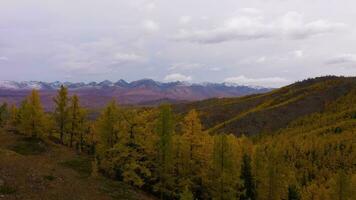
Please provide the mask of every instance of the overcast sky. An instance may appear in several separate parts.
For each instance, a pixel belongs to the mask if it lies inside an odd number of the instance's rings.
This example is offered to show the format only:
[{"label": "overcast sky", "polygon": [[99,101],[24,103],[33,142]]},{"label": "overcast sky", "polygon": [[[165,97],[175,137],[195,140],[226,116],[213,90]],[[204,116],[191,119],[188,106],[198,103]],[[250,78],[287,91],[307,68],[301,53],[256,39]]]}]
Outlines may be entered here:
[{"label": "overcast sky", "polygon": [[350,0],[0,0],[0,80],[83,81],[95,81],[124,79],[130,81],[145,78],[150,78],[161,81],[218,82],[232,82],[240,84],[269,86],[276,87],[309,77],[332,74],[337,75],[356,76],[356,0]]}]

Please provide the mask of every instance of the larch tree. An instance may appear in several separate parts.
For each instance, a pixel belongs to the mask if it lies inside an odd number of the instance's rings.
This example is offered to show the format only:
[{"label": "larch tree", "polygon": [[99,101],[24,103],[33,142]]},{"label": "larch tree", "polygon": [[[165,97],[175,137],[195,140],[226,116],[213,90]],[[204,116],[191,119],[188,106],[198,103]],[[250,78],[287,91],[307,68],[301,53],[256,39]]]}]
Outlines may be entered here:
[{"label": "larch tree", "polygon": [[160,194],[160,199],[168,198],[172,198],[173,184],[173,179],[172,175],[173,171],[172,138],[174,133],[174,127],[173,116],[170,105],[162,105],[160,108],[160,114],[157,125],[157,132],[159,136],[157,147],[158,153],[157,162],[157,170],[158,182],[155,187]]},{"label": "larch tree", "polygon": [[119,139],[112,149],[110,150],[115,168],[115,175],[118,176],[125,182],[138,187],[142,187],[147,179],[147,178],[151,176],[151,171],[147,168],[146,163],[146,158],[144,154],[144,150],[140,141],[140,136],[142,133],[139,125],[143,123],[138,116],[140,114],[132,110],[121,109],[120,116],[123,120],[118,124],[121,131]]},{"label": "larch tree", "polygon": [[182,127],[181,146],[180,150],[183,152],[181,153],[182,159],[182,168],[183,173],[181,178],[184,183],[189,185],[183,185],[183,187],[187,186],[193,190],[193,194],[198,188],[195,187],[201,187],[201,175],[202,177],[201,169],[204,168],[204,158],[205,156],[203,150],[203,145],[205,133],[203,132],[202,127],[198,114],[195,110],[191,110],[183,119]]},{"label": "larch tree", "polygon": [[18,131],[19,120],[18,107],[17,109],[16,105],[11,105],[10,109],[9,110],[9,117],[7,125],[7,129],[11,131],[16,132]]},{"label": "larch tree", "polygon": [[95,128],[99,135],[98,139],[100,143],[102,149],[107,149],[111,148],[115,145],[117,141],[119,136],[118,137],[119,132],[118,125],[120,121],[120,117],[119,108],[115,101],[111,101],[103,111],[100,116],[96,124]]},{"label": "larch tree", "polygon": [[330,197],[335,200],[351,200],[352,194],[353,192],[351,191],[355,189],[356,188],[351,189],[352,184],[352,180],[351,175],[345,172],[345,170],[341,169],[340,169],[336,175],[331,180],[331,188]]},{"label": "larch tree", "polygon": [[0,107],[0,128],[5,126],[8,120],[9,116],[9,109],[7,103],[3,103]]},{"label": "larch tree", "polygon": [[178,199],[183,200],[194,200],[194,198],[193,193],[188,189],[190,188],[186,187],[185,188],[180,196],[180,198]]},{"label": "larch tree", "polygon": [[68,127],[69,117],[68,113],[69,107],[69,102],[68,91],[66,87],[62,85],[61,84],[60,90],[59,88],[57,96],[53,99],[56,105],[54,115],[56,120],[60,135],[60,140],[63,145],[64,140],[64,136],[67,128]]},{"label": "larch tree", "polygon": [[77,144],[77,149],[79,149],[79,141],[80,141],[79,137],[81,136],[83,129],[84,121],[85,117],[83,109],[81,108],[79,103],[79,99],[77,95],[73,95],[71,99],[70,105],[69,108],[69,127],[70,137],[69,146],[72,147],[73,147],[73,143],[75,139]]},{"label": "larch tree", "polygon": [[237,183],[234,174],[235,170],[234,169],[231,147],[228,136],[224,134],[214,136],[214,144],[213,157],[212,180],[211,191],[213,199],[223,200],[227,200],[235,198],[237,193],[235,187]]},{"label": "larch tree", "polygon": [[32,137],[42,137],[44,133],[46,130],[46,118],[40,99],[39,94],[37,90],[32,90],[31,94],[23,101],[20,108],[18,113],[19,117],[19,124],[20,132],[24,134],[28,135]]}]

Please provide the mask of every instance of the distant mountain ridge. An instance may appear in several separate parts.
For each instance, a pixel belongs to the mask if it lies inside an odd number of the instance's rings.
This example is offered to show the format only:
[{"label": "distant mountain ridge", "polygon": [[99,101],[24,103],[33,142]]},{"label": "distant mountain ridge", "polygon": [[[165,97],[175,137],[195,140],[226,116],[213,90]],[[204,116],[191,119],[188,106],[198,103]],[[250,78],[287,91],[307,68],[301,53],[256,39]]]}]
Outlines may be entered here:
[{"label": "distant mountain ridge", "polygon": [[87,83],[81,82],[59,82],[25,81],[21,82],[11,81],[0,81],[0,102],[5,102],[19,104],[23,99],[28,94],[30,90],[35,89],[40,90],[41,95],[45,108],[50,109],[54,106],[52,99],[61,85],[65,85],[71,94],[76,93],[80,98],[84,106],[94,108],[101,107],[111,100],[115,99],[122,104],[150,105],[154,105],[160,102],[167,102],[176,103],[190,101],[202,100],[211,98],[234,97],[242,96],[246,95],[264,93],[272,90],[271,88],[255,87],[250,86],[232,85],[228,83],[202,83],[202,84],[182,82],[160,82],[149,79],[143,79],[130,82],[121,79],[115,82],[106,80],[101,82],[91,82]]},{"label": "distant mountain ridge", "polygon": [[40,90],[52,90],[50,89],[57,90],[62,85],[66,86],[69,89],[73,89],[94,88],[92,87],[101,88],[118,87],[127,88],[131,88],[143,86],[149,86],[158,87],[162,89],[166,89],[177,86],[202,86],[206,87],[209,86],[213,86],[241,88],[248,88],[262,90],[270,90],[271,88],[260,86],[252,86],[240,85],[229,83],[212,83],[208,82],[204,83],[192,83],[176,81],[177,82],[166,82],[168,83],[163,82],[155,81],[151,79],[143,79],[135,81],[129,82],[122,79],[114,82],[107,80],[100,82],[91,82],[87,83],[83,82],[63,82],[57,81],[53,82],[33,81],[10,81],[6,80],[4,81],[0,81],[0,89],[25,90],[37,89]]}]

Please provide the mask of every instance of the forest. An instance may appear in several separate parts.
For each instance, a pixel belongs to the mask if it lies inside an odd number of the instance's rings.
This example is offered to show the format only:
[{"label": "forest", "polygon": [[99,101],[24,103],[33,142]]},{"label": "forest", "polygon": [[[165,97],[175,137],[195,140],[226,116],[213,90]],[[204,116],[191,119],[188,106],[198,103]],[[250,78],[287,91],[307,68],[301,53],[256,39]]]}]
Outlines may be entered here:
[{"label": "forest", "polygon": [[92,176],[103,176],[126,183],[152,194],[159,199],[175,199],[184,200],[205,199],[228,200],[234,199],[245,200],[356,200],[356,88],[351,89],[346,94],[327,104],[322,112],[315,112],[298,118],[282,128],[252,135],[236,134],[232,132],[216,132],[201,122],[202,114],[193,106],[186,112],[175,112],[174,105],[163,104],[158,107],[132,107],[122,106],[114,100],[101,110],[99,115],[93,117],[92,112],[81,106],[79,98],[75,95],[69,95],[67,87],[62,86],[54,99],[55,107],[54,112],[46,112],[42,107],[39,92],[35,90],[18,106],[4,103],[0,107],[0,127],[9,134],[20,134],[35,139],[48,141],[66,146],[79,154],[88,155],[92,160]]}]

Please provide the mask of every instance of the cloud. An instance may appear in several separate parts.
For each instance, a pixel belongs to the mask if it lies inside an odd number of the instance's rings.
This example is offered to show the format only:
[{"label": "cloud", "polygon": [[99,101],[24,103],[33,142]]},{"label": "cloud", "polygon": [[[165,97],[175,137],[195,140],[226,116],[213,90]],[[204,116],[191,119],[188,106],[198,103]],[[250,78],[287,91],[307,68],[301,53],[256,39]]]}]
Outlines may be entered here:
[{"label": "cloud", "polygon": [[203,67],[204,66],[198,63],[176,63],[172,65],[169,69],[170,70],[189,70],[198,69]]},{"label": "cloud", "polygon": [[191,16],[181,16],[179,19],[179,23],[185,25],[183,24],[187,24],[190,23],[192,19]]},{"label": "cloud", "polygon": [[258,63],[262,63],[266,62],[267,59],[266,56],[261,56],[263,57],[259,57],[256,61]]},{"label": "cloud", "polygon": [[60,43],[56,44],[57,50],[54,57],[51,58],[51,64],[57,67],[55,68],[68,73],[87,74],[107,74],[112,72],[119,67],[145,62],[146,58],[141,55],[128,50],[129,49],[124,49],[120,46],[118,41],[110,38],[104,38],[98,40],[76,44]]},{"label": "cloud", "polygon": [[192,79],[192,77],[191,76],[187,76],[179,73],[175,73],[167,75],[164,79],[164,81],[170,81],[168,82],[173,81],[191,81]]},{"label": "cloud", "polygon": [[296,50],[292,52],[292,53],[295,58],[300,58],[304,56],[304,52],[301,50]]},{"label": "cloud", "polygon": [[252,18],[244,16],[245,17],[240,17],[229,19],[224,22],[222,26],[216,28],[204,30],[189,30],[181,29],[177,35],[172,38],[178,41],[185,41],[195,43],[219,43],[228,41],[233,40],[251,40],[255,39],[272,37],[273,36],[268,27],[264,24],[257,18]]},{"label": "cloud", "polygon": [[114,55],[114,59],[118,62],[122,63],[127,62],[140,62],[145,60],[145,58],[139,55],[132,53],[117,53]]},{"label": "cloud", "polygon": [[159,25],[156,21],[150,20],[144,20],[142,24],[142,26],[146,33],[151,34],[156,32],[160,29]]},{"label": "cloud", "polygon": [[290,81],[286,79],[279,77],[275,77],[257,78],[249,78],[242,75],[241,76],[233,77],[229,77],[224,80],[224,82],[229,83],[237,84],[242,85],[256,86],[273,87],[279,87],[287,84],[291,82]]},{"label": "cloud", "polygon": [[208,70],[212,71],[216,71],[214,72],[220,71],[223,69],[218,67],[217,67],[213,67]]},{"label": "cloud", "polygon": [[4,56],[0,56],[0,62],[3,61],[8,61],[9,60],[8,57]]},{"label": "cloud", "polygon": [[259,9],[255,8],[244,8],[240,9],[241,12],[245,14],[253,15],[257,15],[261,14],[261,11]]},{"label": "cloud", "polygon": [[[258,16],[253,15],[239,14],[237,16],[227,19],[219,25],[210,29],[190,29],[192,30],[181,29],[178,34],[172,38],[177,41],[182,41],[207,44],[212,43],[218,43],[235,40],[243,41],[248,40],[252,40],[272,38],[286,38],[296,40],[303,39],[322,34],[331,33],[346,27],[346,25],[342,23],[336,23],[323,20],[318,20],[307,22],[306,23],[302,14],[295,12],[288,12],[283,16],[277,17],[272,21],[268,21],[264,16],[256,15]],[[246,9],[251,13],[253,10]]]},{"label": "cloud", "polygon": [[333,57],[326,61],[326,64],[332,65],[343,64],[347,64],[351,63],[356,64],[356,54],[340,54],[342,55],[338,55]]},{"label": "cloud", "polygon": [[275,24],[280,26],[281,28],[282,33],[286,36],[292,39],[304,39],[308,38],[312,36],[328,33],[331,33],[344,28],[346,25],[342,23],[339,23],[331,22],[321,19],[309,22],[305,22],[302,14],[301,14],[297,12],[289,12],[283,16],[283,17]]}]

